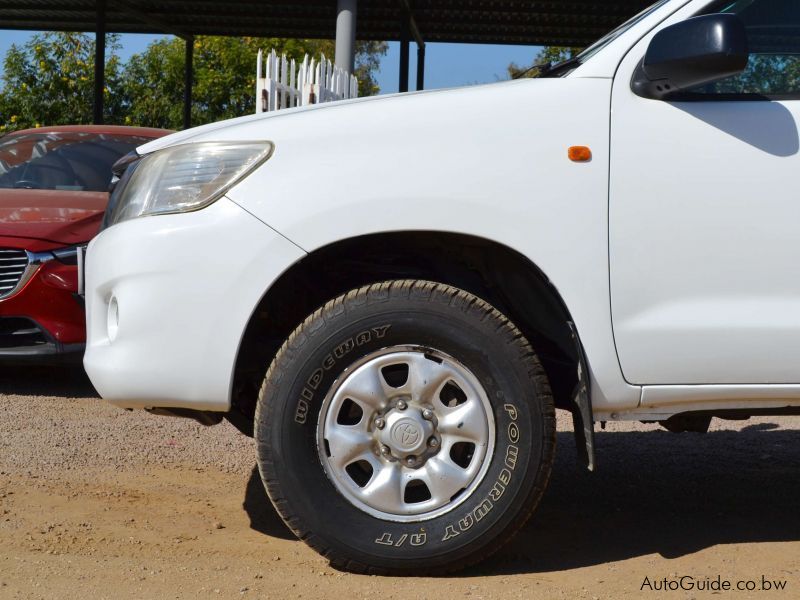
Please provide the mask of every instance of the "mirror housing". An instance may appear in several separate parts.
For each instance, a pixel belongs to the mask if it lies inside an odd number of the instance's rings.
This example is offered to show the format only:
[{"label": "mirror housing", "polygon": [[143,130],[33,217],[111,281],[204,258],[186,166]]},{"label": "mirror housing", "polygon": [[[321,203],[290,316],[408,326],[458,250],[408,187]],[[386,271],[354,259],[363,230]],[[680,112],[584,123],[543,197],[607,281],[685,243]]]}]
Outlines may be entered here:
[{"label": "mirror housing", "polygon": [[742,73],[748,65],[749,53],[745,24],[738,16],[731,14],[713,14],[691,18],[663,29],[654,36],[642,62],[636,70],[631,84],[633,92],[642,97],[652,99],[664,99],[673,94]]}]

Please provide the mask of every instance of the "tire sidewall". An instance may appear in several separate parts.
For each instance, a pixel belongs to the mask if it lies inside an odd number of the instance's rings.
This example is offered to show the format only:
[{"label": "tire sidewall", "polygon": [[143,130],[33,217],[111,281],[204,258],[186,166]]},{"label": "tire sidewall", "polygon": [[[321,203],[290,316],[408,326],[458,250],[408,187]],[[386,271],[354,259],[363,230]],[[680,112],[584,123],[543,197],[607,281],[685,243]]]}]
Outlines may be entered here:
[{"label": "tire sidewall", "polygon": [[[322,544],[363,562],[395,569],[425,558],[428,567],[449,563],[491,543],[524,508],[543,462],[544,416],[524,362],[519,358],[519,349],[496,330],[497,322],[451,306],[429,302],[417,303],[410,299],[395,299],[375,305],[367,304],[318,319],[299,342],[274,382],[268,380],[264,395],[268,418],[256,425],[260,461],[270,461],[283,500],[305,529],[322,540]],[[488,470],[472,494],[451,511],[431,519],[407,523],[380,520],[351,504],[335,487],[326,474],[319,457],[317,428],[323,401],[334,383],[357,361],[384,348],[402,345],[436,349],[456,359],[476,376],[486,391],[495,417],[495,447]]]}]

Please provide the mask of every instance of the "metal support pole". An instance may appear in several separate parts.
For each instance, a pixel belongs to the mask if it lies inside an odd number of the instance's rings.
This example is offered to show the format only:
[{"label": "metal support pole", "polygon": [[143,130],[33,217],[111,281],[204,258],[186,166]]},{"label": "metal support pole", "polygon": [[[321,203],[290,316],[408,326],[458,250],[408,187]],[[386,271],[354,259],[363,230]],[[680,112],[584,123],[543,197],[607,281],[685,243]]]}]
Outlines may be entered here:
[{"label": "metal support pole", "polygon": [[105,45],[106,23],[106,0],[96,0],[96,7],[95,51],[94,76],[93,124],[103,124],[104,118],[105,63]]},{"label": "metal support pole", "polygon": [[408,92],[409,88],[409,78],[410,62],[409,58],[410,48],[410,40],[409,21],[408,17],[404,15],[401,27],[400,44],[400,61],[399,84],[399,92]]},{"label": "metal support pole", "polygon": [[355,46],[357,19],[357,0],[338,0],[336,30],[335,59],[335,65],[353,74],[355,67]]},{"label": "metal support pole", "polygon": [[187,36],[185,40],[185,64],[183,120],[183,128],[187,129],[191,127],[192,93],[193,81],[193,58],[194,36]]},{"label": "metal support pole", "polygon": [[419,91],[424,89],[424,85],[425,57],[425,45],[419,45],[417,51],[417,74],[416,89]]}]

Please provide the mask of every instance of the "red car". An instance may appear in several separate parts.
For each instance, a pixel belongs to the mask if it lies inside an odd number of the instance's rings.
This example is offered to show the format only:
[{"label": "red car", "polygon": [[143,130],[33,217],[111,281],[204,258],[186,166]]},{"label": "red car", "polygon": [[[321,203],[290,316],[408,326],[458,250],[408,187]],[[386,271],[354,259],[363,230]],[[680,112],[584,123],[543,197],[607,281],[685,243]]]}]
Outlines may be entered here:
[{"label": "red car", "polygon": [[22,359],[48,360],[82,356],[85,339],[85,317],[82,299],[78,295],[77,249],[87,244],[99,229],[107,202],[113,164],[138,146],[171,132],[158,129],[106,126],[65,126],[19,131],[0,138],[0,363]]}]

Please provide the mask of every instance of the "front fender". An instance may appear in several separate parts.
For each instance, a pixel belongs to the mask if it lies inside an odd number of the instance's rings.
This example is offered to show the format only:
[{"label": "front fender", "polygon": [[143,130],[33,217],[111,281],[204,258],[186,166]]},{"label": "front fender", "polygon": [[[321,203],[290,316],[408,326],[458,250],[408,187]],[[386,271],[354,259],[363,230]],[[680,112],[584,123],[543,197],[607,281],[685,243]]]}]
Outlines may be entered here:
[{"label": "front fender", "polygon": [[[309,252],[352,237],[395,231],[444,231],[485,238],[514,249],[538,266],[561,294],[579,330],[589,363],[594,407],[618,410],[638,406],[639,389],[624,382],[616,355],[611,328],[608,268],[609,79],[565,79],[533,80],[336,106],[323,110],[301,112],[248,123],[247,136],[272,140],[277,148],[271,160],[228,193],[231,199]],[[588,145],[594,152],[590,163],[573,163],[566,156],[570,145]]]}]

